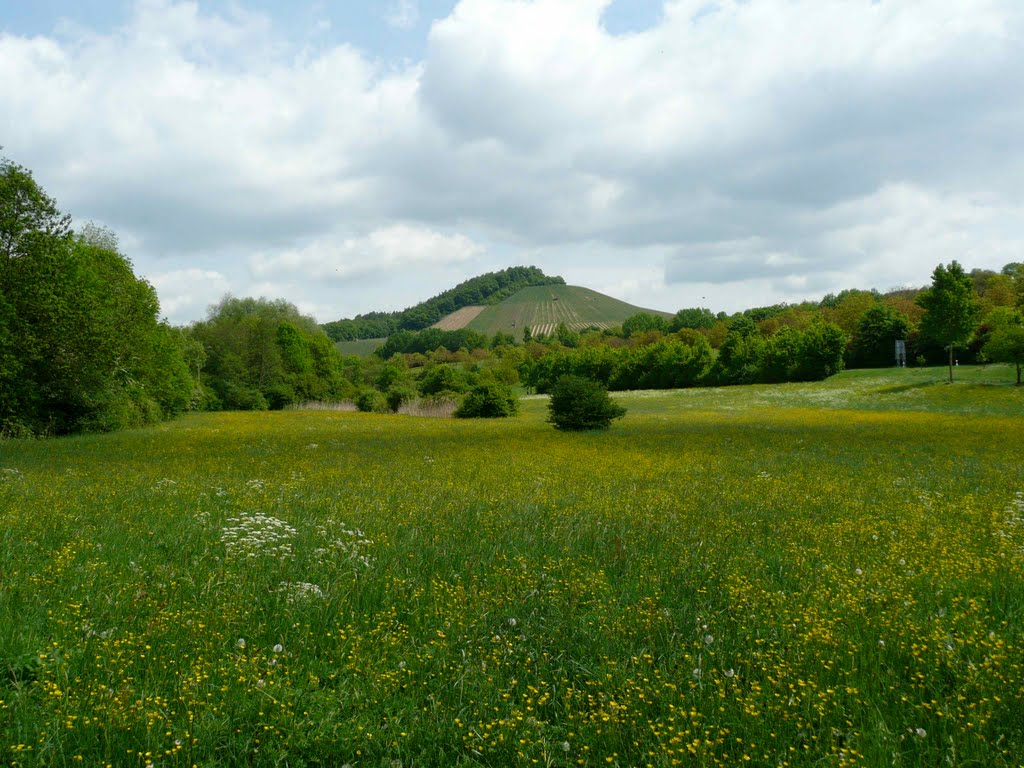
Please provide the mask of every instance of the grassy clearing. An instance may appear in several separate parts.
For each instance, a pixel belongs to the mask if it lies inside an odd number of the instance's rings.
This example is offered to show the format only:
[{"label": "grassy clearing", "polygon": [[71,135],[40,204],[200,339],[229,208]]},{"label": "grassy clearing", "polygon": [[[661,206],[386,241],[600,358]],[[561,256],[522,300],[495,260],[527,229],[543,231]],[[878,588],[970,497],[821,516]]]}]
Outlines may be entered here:
[{"label": "grassy clearing", "polygon": [[345,341],[335,342],[335,346],[341,354],[348,356],[354,356],[367,357],[371,355],[386,342],[386,338],[375,338],[350,341]]},{"label": "grassy clearing", "polygon": [[628,417],[604,435],[561,434],[544,424],[544,400],[525,399],[523,416],[508,421],[468,422],[326,411],[194,416],[150,430],[0,446],[0,762],[9,765],[472,765],[585,765],[1018,766],[1024,748],[1024,485],[1019,458],[1021,389],[989,383],[1001,369],[961,371],[965,384],[938,386],[942,371],[851,372],[824,384],[627,394]]}]

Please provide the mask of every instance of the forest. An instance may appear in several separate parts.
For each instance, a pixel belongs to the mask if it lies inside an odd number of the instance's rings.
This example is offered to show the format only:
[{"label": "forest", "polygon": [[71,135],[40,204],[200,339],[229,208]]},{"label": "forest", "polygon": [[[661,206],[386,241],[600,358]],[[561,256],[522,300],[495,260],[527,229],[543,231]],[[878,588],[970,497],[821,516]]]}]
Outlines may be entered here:
[{"label": "forest", "polygon": [[[730,315],[705,308],[684,308],[669,318],[640,312],[616,327],[573,330],[561,324],[547,337],[523,329],[523,338],[426,327],[446,314],[467,305],[498,302],[526,286],[565,283],[533,267],[514,267],[474,278],[403,312],[375,313],[321,326],[285,299],[222,297],[203,320],[178,328],[161,319],[156,291],[134,271],[114,232],[89,223],[76,228],[26,169],[5,158],[0,163],[0,435],[11,437],[109,431],[155,423],[190,410],[268,410],[308,403],[351,403],[363,410],[398,410],[419,399],[459,403],[477,388],[516,388],[545,393],[560,375],[586,376],[616,391],[822,380],[844,369],[894,366],[894,339],[906,339],[908,366],[947,364],[951,381],[957,363],[1000,362],[1015,364],[1018,384],[1024,357],[1024,263],[1009,263],[1000,270],[965,270],[957,261],[934,268],[931,286],[890,291],[849,290],[812,302],[755,308]],[[333,341],[379,333],[390,338],[370,359],[341,355]]]}]

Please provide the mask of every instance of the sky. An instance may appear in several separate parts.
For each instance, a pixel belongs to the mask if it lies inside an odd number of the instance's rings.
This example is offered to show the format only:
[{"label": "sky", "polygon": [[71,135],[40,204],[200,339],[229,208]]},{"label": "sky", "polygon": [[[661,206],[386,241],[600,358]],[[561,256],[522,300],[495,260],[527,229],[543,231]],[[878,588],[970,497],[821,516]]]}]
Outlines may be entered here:
[{"label": "sky", "polygon": [[668,311],[699,305],[720,311],[812,299],[843,289],[925,286],[935,265],[956,259],[967,268],[995,269],[1024,257],[1024,8],[1019,0],[205,0],[0,0],[0,153],[32,171],[37,181],[79,225],[90,221],[113,229],[138,273],[157,287],[163,314],[174,324],[198,320],[225,294],[287,299],[322,323],[372,310],[403,309],[482,272],[526,264],[644,307]]}]

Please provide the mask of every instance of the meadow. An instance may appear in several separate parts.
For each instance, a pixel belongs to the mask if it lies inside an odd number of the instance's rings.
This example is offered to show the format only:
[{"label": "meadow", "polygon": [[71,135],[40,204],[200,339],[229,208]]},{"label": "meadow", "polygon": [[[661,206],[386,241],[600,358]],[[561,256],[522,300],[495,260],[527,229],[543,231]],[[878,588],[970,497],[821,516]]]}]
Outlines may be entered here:
[{"label": "meadow", "polygon": [[508,420],[466,421],[328,411],[191,415],[157,427],[106,435],[0,444],[0,765],[213,766],[1024,766],[1024,487],[1020,443],[1024,394],[1007,367],[958,370],[958,384],[941,385],[945,370],[849,372],[817,384],[622,394],[629,414],[604,434],[562,434],[545,424],[545,398],[524,398],[522,415]]}]

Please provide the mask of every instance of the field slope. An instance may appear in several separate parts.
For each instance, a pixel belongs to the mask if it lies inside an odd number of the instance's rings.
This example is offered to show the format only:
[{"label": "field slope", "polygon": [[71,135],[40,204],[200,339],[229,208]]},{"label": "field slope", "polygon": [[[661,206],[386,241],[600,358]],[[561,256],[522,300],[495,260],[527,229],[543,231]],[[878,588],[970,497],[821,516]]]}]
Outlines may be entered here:
[{"label": "field slope", "polygon": [[605,434],[561,434],[545,423],[545,398],[526,398],[518,418],[478,422],[334,412],[198,414],[152,429],[57,440],[0,443],[0,762],[5,765],[402,766],[1019,766],[1024,744],[1024,487],[1018,450],[1024,389],[1008,386],[1009,368],[959,369],[963,384],[940,385],[943,371],[852,372],[819,384],[624,394],[628,415]]},{"label": "field slope", "polygon": [[519,338],[524,327],[530,327],[534,334],[552,334],[559,323],[565,323],[570,329],[579,330],[590,326],[606,328],[621,324],[627,318],[640,312],[669,316],[669,314],[632,305],[584,287],[559,285],[547,285],[525,288],[496,305],[486,307],[466,326],[470,329],[489,334],[500,332],[510,333]]}]

